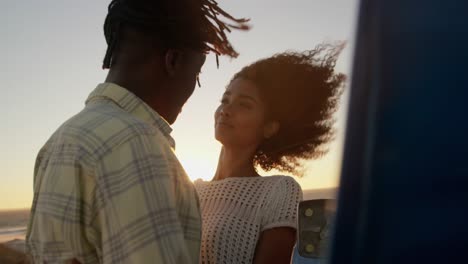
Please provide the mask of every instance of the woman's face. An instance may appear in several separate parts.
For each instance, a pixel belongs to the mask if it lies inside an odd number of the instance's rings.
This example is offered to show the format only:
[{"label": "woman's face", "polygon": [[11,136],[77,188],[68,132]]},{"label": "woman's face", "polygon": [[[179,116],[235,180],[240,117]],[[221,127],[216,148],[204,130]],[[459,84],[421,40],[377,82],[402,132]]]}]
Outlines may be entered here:
[{"label": "woman's face", "polygon": [[276,132],[277,128],[272,122],[267,122],[266,116],[266,106],[261,98],[259,90],[253,82],[239,78],[232,81],[224,93],[220,104],[215,113],[215,138],[225,146],[242,147],[253,147],[256,149],[265,138]]}]

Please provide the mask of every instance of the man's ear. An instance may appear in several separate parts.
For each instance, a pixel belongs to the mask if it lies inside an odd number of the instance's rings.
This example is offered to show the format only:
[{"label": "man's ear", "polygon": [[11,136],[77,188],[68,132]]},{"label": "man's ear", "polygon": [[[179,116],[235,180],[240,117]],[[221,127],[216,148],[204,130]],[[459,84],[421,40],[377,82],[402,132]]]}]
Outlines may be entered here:
[{"label": "man's ear", "polygon": [[164,59],[166,71],[170,77],[174,77],[181,68],[183,64],[183,55],[184,55],[182,51],[175,49],[168,49],[165,53]]},{"label": "man's ear", "polygon": [[280,125],[278,121],[269,121],[264,127],[264,132],[263,134],[265,139],[271,138],[273,136],[279,131]]}]

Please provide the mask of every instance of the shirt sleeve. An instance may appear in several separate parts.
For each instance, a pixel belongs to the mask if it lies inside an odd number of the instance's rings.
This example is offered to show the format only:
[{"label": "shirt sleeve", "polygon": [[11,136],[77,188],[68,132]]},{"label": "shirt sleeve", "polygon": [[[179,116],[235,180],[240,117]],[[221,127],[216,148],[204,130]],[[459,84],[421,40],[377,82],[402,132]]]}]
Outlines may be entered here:
[{"label": "shirt sleeve", "polygon": [[69,263],[73,258],[78,258],[87,263],[99,263],[93,247],[85,234],[92,230],[88,228],[91,221],[92,209],[90,199],[95,188],[94,178],[88,166],[80,158],[84,152],[77,144],[63,143],[50,148],[46,145],[37,156],[34,172],[34,197],[26,238],[26,251],[31,257],[34,263]]},{"label": "shirt sleeve", "polygon": [[302,200],[302,190],[299,184],[291,177],[287,176],[283,177],[276,183],[271,192],[270,198],[267,202],[262,223],[261,231],[278,227],[288,227],[297,228],[297,211],[299,202]]},{"label": "shirt sleeve", "polygon": [[100,241],[102,248],[101,257],[104,263],[192,263],[184,238],[183,231],[176,208],[176,202],[173,169],[175,165],[168,157],[168,153],[172,151],[168,144],[154,137],[146,136],[138,136],[121,145],[106,156],[97,166],[98,193],[96,198],[98,214],[94,224],[100,231]]}]

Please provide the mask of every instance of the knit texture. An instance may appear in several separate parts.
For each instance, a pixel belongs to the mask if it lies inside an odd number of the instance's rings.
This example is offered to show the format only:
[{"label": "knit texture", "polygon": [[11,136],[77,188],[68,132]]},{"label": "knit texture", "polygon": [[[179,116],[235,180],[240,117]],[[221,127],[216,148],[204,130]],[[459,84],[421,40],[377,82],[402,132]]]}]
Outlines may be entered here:
[{"label": "knit texture", "polygon": [[286,227],[297,228],[297,207],[302,198],[302,191],[300,185],[290,176],[269,176],[267,177],[249,177],[229,178],[217,181],[208,182],[200,180],[195,181],[195,187],[199,195],[202,213],[202,241],[200,262],[205,264],[226,263],[252,263],[257,243],[262,231],[277,227]]}]

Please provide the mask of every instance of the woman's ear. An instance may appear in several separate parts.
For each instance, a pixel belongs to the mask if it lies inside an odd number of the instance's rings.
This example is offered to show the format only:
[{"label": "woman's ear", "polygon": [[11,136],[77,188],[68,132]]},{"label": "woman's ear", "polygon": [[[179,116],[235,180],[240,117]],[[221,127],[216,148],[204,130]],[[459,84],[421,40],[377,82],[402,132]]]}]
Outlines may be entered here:
[{"label": "woman's ear", "polygon": [[264,132],[263,134],[265,139],[271,138],[273,136],[279,131],[280,125],[278,121],[269,121],[264,127]]},{"label": "woman's ear", "polygon": [[175,49],[168,49],[165,53],[164,59],[166,71],[170,77],[174,77],[180,69],[183,63],[183,55],[184,55],[182,51]]}]

